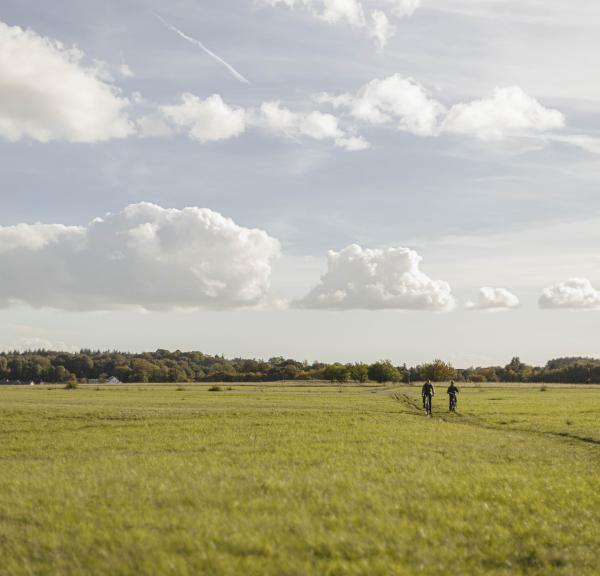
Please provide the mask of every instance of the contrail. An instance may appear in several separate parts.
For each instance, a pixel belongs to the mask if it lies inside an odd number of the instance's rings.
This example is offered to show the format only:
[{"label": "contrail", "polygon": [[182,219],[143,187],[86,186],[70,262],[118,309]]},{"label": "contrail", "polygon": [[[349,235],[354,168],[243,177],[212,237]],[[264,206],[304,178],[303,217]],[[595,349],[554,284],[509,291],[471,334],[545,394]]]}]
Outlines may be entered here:
[{"label": "contrail", "polygon": [[227,68],[236,79],[246,84],[250,84],[249,80],[241,74],[232,66],[209,49],[200,41],[187,35],[165,20],[163,17],[156,13],[152,12],[153,15],[165,26],[187,41],[196,45],[201,48],[204,52]]}]

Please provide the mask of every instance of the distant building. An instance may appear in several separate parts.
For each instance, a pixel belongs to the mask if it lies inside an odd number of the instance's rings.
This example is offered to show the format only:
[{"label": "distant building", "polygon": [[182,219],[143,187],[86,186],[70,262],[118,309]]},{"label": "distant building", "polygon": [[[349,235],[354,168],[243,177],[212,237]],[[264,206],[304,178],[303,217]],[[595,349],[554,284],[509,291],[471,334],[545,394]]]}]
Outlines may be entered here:
[{"label": "distant building", "polygon": [[122,382],[117,378],[113,376],[110,376],[106,381],[107,384],[118,384]]}]

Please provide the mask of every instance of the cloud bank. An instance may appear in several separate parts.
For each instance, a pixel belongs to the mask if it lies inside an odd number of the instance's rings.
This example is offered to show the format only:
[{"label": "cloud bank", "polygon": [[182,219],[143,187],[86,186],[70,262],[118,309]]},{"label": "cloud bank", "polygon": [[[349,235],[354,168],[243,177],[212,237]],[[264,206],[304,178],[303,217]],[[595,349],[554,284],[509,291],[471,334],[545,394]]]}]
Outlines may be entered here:
[{"label": "cloud bank", "polygon": [[595,309],[600,308],[600,291],[596,290],[588,279],[584,278],[571,278],[566,281],[549,286],[544,289],[539,299],[539,303],[540,307],[548,309],[558,309],[562,308],[571,309]]},{"label": "cloud bank", "polygon": [[126,137],[135,131],[127,115],[129,100],[120,96],[118,89],[107,78],[101,66],[87,67],[83,65],[84,54],[75,48],[67,48],[59,42],[41,36],[30,30],[26,30],[0,22],[0,135],[12,141],[27,137],[44,143],[53,140],[64,140],[72,142],[94,142]]},{"label": "cloud bank", "polygon": [[[296,141],[321,141],[349,151],[366,150],[372,146],[358,131],[364,127],[395,126],[397,130],[423,137],[437,137],[444,134],[454,134],[486,141],[495,141],[526,136],[576,146],[591,153],[600,154],[599,140],[593,136],[561,132],[565,125],[565,118],[560,111],[546,107],[518,86],[497,88],[492,96],[446,106],[417,80],[397,74],[369,81],[354,93],[322,94],[315,98],[319,104],[333,107],[335,114],[318,109],[292,110],[278,101],[266,101],[246,108],[228,103],[217,93],[203,98],[190,93],[183,93],[178,102],[161,106],[145,102],[141,95],[134,93],[131,100],[123,96],[108,72],[106,63],[98,61],[86,66],[83,52],[28,30],[0,22],[0,135],[12,141],[28,138],[41,142],[57,140],[82,143],[98,142],[135,135],[139,137],[165,137],[179,130],[201,144],[234,138],[253,128],[281,135]],[[418,0],[263,0],[271,5],[284,4],[291,8],[301,7],[329,23],[344,22],[370,30],[374,35],[383,38],[390,32],[390,16],[410,15],[418,6]],[[122,77],[133,76],[125,63],[118,68]],[[183,35],[189,41],[198,41]]]},{"label": "cloud bank", "polygon": [[470,310],[497,310],[517,308],[520,304],[518,297],[506,289],[502,288],[483,287],[479,289],[478,297],[475,301],[471,300],[466,302],[465,307]]},{"label": "cloud bank", "polygon": [[279,254],[279,242],[263,231],[241,227],[219,213],[203,208],[165,209],[153,204],[141,203],[128,206],[123,211],[96,219],[84,226],[66,226],[58,224],[22,224],[0,228],[0,267],[4,273],[0,288],[0,306],[6,307],[14,303],[24,303],[36,307],[52,307],[62,309],[95,310],[135,307],[153,310],[187,308],[225,309],[260,304],[269,290],[272,262]]},{"label": "cloud bank", "polygon": [[379,249],[364,249],[357,245],[351,245],[338,252],[332,251],[328,252],[327,270],[318,284],[302,299],[294,303],[294,307],[305,308],[342,310],[351,309],[367,309],[372,310],[387,309],[444,311],[454,307],[454,301],[449,284],[443,281],[431,279],[418,268],[422,259],[415,251],[402,247]]}]

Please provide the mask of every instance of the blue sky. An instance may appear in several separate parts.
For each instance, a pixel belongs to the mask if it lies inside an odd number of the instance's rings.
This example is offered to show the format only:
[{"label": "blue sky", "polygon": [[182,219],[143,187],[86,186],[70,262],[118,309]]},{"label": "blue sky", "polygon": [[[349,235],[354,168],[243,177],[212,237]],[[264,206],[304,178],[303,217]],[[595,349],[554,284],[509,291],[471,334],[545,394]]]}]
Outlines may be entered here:
[{"label": "blue sky", "polygon": [[[588,2],[479,0],[363,0],[91,1],[0,0],[0,264],[3,276],[0,292],[0,348],[190,348],[234,356],[289,356],[311,360],[372,360],[382,357],[412,363],[442,356],[458,365],[505,363],[515,354],[532,363],[565,354],[600,355],[595,339],[600,303],[598,166],[600,81],[594,74],[600,8]],[[202,42],[221,62],[173,29]],[[222,60],[249,81],[243,83]]]}]

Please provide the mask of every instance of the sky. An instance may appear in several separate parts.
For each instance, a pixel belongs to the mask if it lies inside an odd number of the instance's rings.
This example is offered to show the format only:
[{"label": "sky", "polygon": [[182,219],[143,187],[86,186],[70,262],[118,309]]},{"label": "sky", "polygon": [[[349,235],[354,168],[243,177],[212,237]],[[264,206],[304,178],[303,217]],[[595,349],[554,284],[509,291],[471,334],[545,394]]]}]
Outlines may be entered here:
[{"label": "sky", "polygon": [[440,357],[458,366],[505,364],[514,356],[538,365],[558,356],[600,356],[600,194],[600,76],[594,73],[600,46],[600,5],[584,0],[283,0],[106,0],[101,3],[88,0],[0,0],[0,349],[116,349],[136,351],[170,348],[239,357],[285,356],[307,361],[372,361],[383,358],[410,365]]}]

